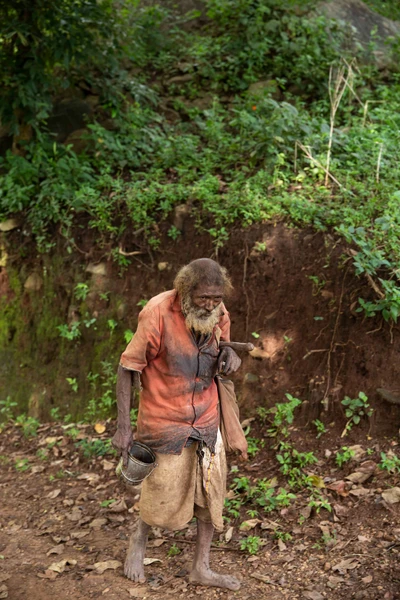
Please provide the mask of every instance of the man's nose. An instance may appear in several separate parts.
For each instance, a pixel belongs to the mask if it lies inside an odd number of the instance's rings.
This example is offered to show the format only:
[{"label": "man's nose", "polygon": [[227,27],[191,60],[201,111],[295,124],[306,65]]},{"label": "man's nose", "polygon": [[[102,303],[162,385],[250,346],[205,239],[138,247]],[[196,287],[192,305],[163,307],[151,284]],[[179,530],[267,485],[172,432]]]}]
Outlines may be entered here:
[{"label": "man's nose", "polygon": [[212,312],[212,311],[214,308],[214,304],[213,300],[209,299],[210,300],[207,300],[205,304],[205,308],[208,312]]}]

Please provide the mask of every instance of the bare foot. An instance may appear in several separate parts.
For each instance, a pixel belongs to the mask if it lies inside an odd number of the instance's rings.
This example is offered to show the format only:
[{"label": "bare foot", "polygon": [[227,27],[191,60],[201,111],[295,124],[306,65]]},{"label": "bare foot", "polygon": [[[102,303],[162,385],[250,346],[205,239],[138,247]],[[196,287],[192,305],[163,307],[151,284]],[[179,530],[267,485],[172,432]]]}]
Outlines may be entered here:
[{"label": "bare foot", "polygon": [[131,535],[130,542],[124,567],[124,573],[126,577],[135,582],[145,582],[146,580],[144,572],[144,567],[143,563],[145,554],[149,526],[140,520],[138,523],[137,530]]},{"label": "bare foot", "polygon": [[207,586],[211,586],[229,589],[234,591],[239,590],[241,585],[239,580],[234,577],[227,575],[223,575],[215,572],[210,569],[204,570],[203,572],[193,569],[189,576],[189,581],[194,584]]}]

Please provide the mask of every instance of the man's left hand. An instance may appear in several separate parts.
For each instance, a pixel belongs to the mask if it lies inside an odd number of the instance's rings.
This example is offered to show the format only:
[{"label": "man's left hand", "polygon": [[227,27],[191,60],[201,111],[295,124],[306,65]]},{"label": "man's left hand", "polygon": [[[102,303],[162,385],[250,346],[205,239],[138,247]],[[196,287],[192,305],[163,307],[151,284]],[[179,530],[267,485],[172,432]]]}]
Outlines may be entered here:
[{"label": "man's left hand", "polygon": [[219,353],[217,365],[219,374],[224,375],[229,375],[233,373],[238,370],[241,364],[241,360],[234,350],[228,347],[224,347]]}]

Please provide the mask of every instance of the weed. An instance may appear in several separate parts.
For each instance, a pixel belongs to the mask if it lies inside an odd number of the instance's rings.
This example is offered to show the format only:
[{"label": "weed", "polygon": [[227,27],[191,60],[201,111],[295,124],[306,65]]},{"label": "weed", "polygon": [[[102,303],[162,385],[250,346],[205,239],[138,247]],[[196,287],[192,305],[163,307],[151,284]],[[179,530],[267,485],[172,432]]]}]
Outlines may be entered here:
[{"label": "weed", "polygon": [[80,325],[80,321],[74,321],[70,325],[64,324],[57,326],[60,336],[61,337],[69,341],[78,340],[81,336]]},{"label": "weed", "polygon": [[249,457],[252,458],[257,454],[260,448],[264,447],[265,444],[265,440],[263,440],[247,436],[248,448],[247,452],[248,452]]},{"label": "weed", "polygon": [[326,285],[326,281],[322,279],[321,278],[320,280],[318,276],[309,275],[308,278],[312,281],[313,285],[313,296],[315,296],[319,295],[322,290],[325,286]]},{"label": "weed", "polygon": [[52,407],[50,410],[50,417],[52,421],[56,421],[60,420],[60,408],[58,407]]},{"label": "weed", "polygon": [[71,388],[76,394],[78,391],[78,382],[76,378],[71,378],[67,377],[66,380],[71,387]]},{"label": "weed", "polygon": [[242,540],[241,541],[240,545],[240,549],[247,552],[248,554],[253,555],[257,554],[260,548],[261,544],[261,538],[258,536],[248,536],[248,537]]},{"label": "weed", "polygon": [[274,539],[281,540],[284,542],[287,542],[292,540],[292,537],[290,533],[286,532],[280,531],[278,529],[274,531]]},{"label": "weed", "polygon": [[336,453],[335,460],[336,464],[341,468],[345,463],[350,461],[355,455],[355,451],[345,446],[341,448],[342,452],[337,451]]},{"label": "weed", "polygon": [[327,431],[325,426],[320,420],[316,419],[315,420],[311,422],[314,424],[317,430],[317,439],[318,439]]},{"label": "weed", "polygon": [[393,452],[389,451],[388,453],[381,452],[381,461],[378,465],[380,469],[388,471],[390,473],[400,473],[400,458],[396,456]]},{"label": "weed", "polygon": [[21,458],[23,459],[18,459],[15,463],[15,469],[19,472],[23,472],[28,471],[31,467],[27,458]]},{"label": "weed", "polygon": [[175,544],[172,544],[167,553],[168,558],[169,557],[173,557],[179,555],[181,552],[180,548],[174,543]]},{"label": "weed", "polygon": [[98,438],[91,439],[86,437],[85,439],[78,441],[75,445],[78,450],[82,452],[83,456],[88,459],[95,457],[109,455],[107,454],[113,455],[117,454],[113,448],[112,448],[110,439],[105,440]]},{"label": "weed", "polygon": [[314,509],[318,515],[320,510],[324,509],[331,513],[332,507],[328,500],[324,497],[319,489],[312,489],[311,495],[309,499],[308,506]]},{"label": "weed", "polygon": [[110,499],[108,499],[101,502],[100,505],[101,508],[107,508],[114,503],[115,503],[116,500],[112,498]]},{"label": "weed", "polygon": [[117,327],[118,325],[118,322],[113,319],[108,319],[107,322],[107,324],[111,332],[112,334]]},{"label": "weed", "polygon": [[134,336],[134,332],[133,332],[129,329],[124,331],[124,339],[126,344],[127,344],[131,341]]},{"label": "weed", "polygon": [[347,396],[341,401],[342,405],[346,407],[345,411],[345,415],[348,420],[346,424],[345,428],[342,434],[342,437],[349,431],[351,430],[354,424],[357,425],[359,424],[363,416],[372,417],[373,410],[370,406],[368,402],[368,398],[363,392],[359,392],[358,397],[353,399]]},{"label": "weed", "polygon": [[283,403],[278,403],[268,411],[274,415],[272,423],[272,427],[268,430],[268,434],[272,437],[280,435],[286,437],[289,435],[288,426],[292,424],[294,420],[294,410],[301,404],[301,400],[294,397],[287,393],[286,396],[289,402]]},{"label": "weed", "polygon": [[8,396],[5,400],[1,400],[0,403],[0,414],[5,422],[9,421],[13,419],[13,410],[17,405],[17,403],[13,401],[12,400],[10,396]]},{"label": "weed", "polygon": [[37,458],[42,461],[48,460],[49,457],[49,453],[48,449],[39,448],[36,453]]},{"label": "weed", "polygon": [[16,424],[21,426],[23,433],[24,437],[28,438],[31,437],[35,437],[37,434],[37,430],[40,425],[38,420],[25,414],[22,414],[16,418]]},{"label": "weed", "polygon": [[90,290],[89,286],[85,283],[78,283],[75,287],[74,294],[77,299],[81,300],[85,300]]},{"label": "weed", "polygon": [[142,299],[137,302],[137,306],[141,307],[139,308],[144,308],[148,302],[148,300],[146,299]]}]

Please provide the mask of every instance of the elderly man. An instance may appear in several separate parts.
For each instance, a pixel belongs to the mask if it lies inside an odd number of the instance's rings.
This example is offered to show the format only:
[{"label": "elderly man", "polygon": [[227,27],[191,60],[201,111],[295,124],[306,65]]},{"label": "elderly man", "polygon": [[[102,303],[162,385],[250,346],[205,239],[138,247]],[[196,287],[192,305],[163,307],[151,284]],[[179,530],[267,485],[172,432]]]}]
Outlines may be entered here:
[{"label": "elderly man", "polygon": [[154,526],[172,530],[181,529],[195,516],[197,520],[197,539],[193,566],[189,578],[192,583],[238,590],[240,586],[239,581],[233,577],[212,572],[209,565],[210,549],[214,529],[223,530],[222,513],[225,495],[226,473],[225,453],[219,429],[218,393],[214,378],[217,372],[229,375],[239,368],[241,361],[232,348],[219,349],[219,341],[230,341],[230,318],[222,300],[232,287],[225,269],[212,260],[203,258],[193,261],[181,269],[175,278],[173,290],[162,293],[151,299],[140,314],[137,331],[121,357],[117,382],[118,428],[113,438],[113,446],[120,451],[125,464],[133,439],[130,421],[131,385],[141,390],[136,438],[156,452],[158,466],[143,483],[140,502],[140,517],[136,530],[132,535],[125,564],[125,576],[134,581],[145,581],[143,562],[149,529]]}]

